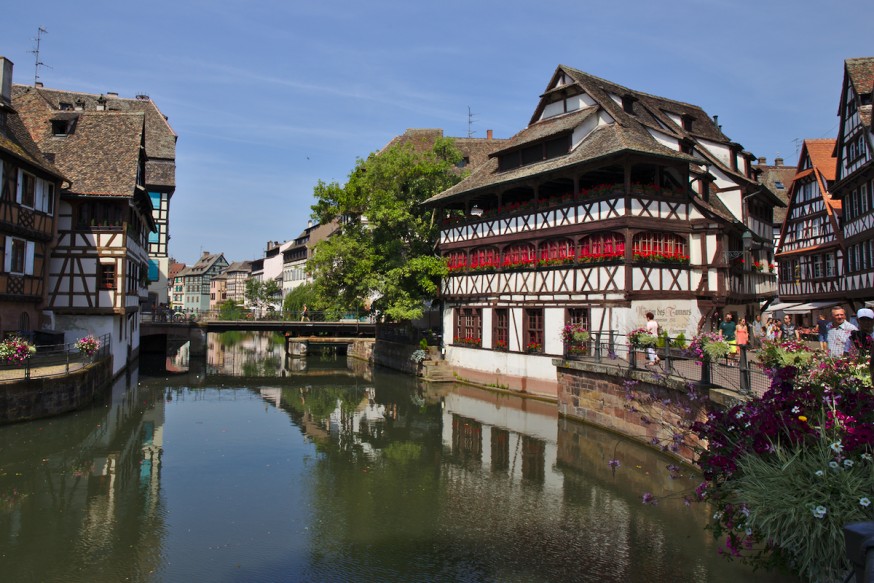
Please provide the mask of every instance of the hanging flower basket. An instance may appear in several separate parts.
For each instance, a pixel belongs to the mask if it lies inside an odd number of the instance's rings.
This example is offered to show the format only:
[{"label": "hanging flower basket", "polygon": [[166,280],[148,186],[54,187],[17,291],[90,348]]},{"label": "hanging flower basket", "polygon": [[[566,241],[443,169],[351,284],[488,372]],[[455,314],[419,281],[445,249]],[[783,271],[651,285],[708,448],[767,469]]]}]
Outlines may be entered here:
[{"label": "hanging flower basket", "polygon": [[36,348],[25,340],[18,337],[13,337],[5,340],[0,343],[0,363],[7,364],[22,365],[26,361],[36,352]]},{"label": "hanging flower basket", "polygon": [[645,328],[638,328],[628,333],[627,337],[629,345],[634,348],[644,348],[656,346],[658,340],[656,336],[648,333]]},{"label": "hanging flower basket", "polygon": [[75,346],[78,351],[89,357],[93,357],[100,348],[100,341],[92,335],[88,335],[76,341]]}]

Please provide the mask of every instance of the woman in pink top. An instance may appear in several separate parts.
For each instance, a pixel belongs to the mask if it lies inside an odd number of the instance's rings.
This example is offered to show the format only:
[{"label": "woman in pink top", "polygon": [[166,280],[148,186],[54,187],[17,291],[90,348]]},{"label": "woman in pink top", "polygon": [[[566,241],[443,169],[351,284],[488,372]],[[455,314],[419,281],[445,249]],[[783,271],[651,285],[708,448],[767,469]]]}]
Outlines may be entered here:
[{"label": "woman in pink top", "polygon": [[740,322],[737,326],[735,332],[736,344],[740,346],[741,345],[747,345],[749,342],[749,329],[745,318],[741,318]]}]

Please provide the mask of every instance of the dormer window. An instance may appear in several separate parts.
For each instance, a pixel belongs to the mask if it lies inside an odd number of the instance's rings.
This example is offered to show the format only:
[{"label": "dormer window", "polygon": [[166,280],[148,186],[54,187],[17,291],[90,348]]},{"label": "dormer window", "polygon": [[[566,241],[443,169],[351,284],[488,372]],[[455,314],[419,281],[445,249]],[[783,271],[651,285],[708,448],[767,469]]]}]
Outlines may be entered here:
[{"label": "dormer window", "polygon": [[685,131],[692,131],[694,123],[694,117],[687,115],[683,115],[681,118],[682,126]]},{"label": "dormer window", "polygon": [[73,111],[74,108],[72,103],[63,102],[59,102],[59,109],[62,111]]},{"label": "dormer window", "polygon": [[633,96],[629,94],[622,95],[622,104],[623,110],[627,113],[634,115],[634,104],[637,99]]},{"label": "dormer window", "polygon": [[783,182],[778,180],[779,181],[775,181],[775,186],[776,188],[781,190],[785,189],[784,183]]},{"label": "dormer window", "polygon": [[693,153],[693,143],[688,140],[684,139],[679,141],[679,145],[680,151],[685,154],[692,155]]},{"label": "dormer window", "polygon": [[65,136],[71,133],[70,130],[72,125],[70,120],[51,120],[52,130],[52,134],[55,136]]}]

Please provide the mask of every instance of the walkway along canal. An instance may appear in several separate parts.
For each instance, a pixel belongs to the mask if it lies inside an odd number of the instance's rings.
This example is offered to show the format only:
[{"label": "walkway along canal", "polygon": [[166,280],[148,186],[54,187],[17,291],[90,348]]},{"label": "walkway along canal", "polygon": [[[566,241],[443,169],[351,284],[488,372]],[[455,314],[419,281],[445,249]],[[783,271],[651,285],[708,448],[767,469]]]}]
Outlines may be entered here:
[{"label": "walkway along canal", "polygon": [[[775,581],[773,575],[757,575],[717,556],[716,544],[703,529],[709,511],[705,505],[685,505],[682,498],[699,483],[688,470],[669,468],[674,461],[631,440],[558,416],[555,404],[449,383],[427,387],[411,377],[338,356],[309,355],[292,370],[262,336],[238,335],[228,343],[216,342],[205,366],[192,359],[188,373],[145,372],[120,379],[105,402],[70,415],[0,428],[0,572],[13,581],[376,581],[691,581],[696,582]],[[643,492],[658,494],[659,505],[643,505]]]}]

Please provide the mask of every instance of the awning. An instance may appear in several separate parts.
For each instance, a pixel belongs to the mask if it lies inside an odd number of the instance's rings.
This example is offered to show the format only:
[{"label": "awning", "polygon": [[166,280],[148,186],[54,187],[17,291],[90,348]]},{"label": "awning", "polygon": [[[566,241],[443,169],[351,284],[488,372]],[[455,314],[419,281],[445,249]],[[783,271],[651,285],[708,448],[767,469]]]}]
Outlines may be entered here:
[{"label": "awning", "polygon": [[790,307],[783,310],[785,313],[798,314],[806,313],[810,311],[832,307],[837,305],[841,302],[835,301],[820,301],[816,302],[810,302]]},{"label": "awning", "polygon": [[799,305],[796,303],[775,303],[770,305],[769,305],[765,311],[766,313],[769,312],[784,311],[789,308]]}]

